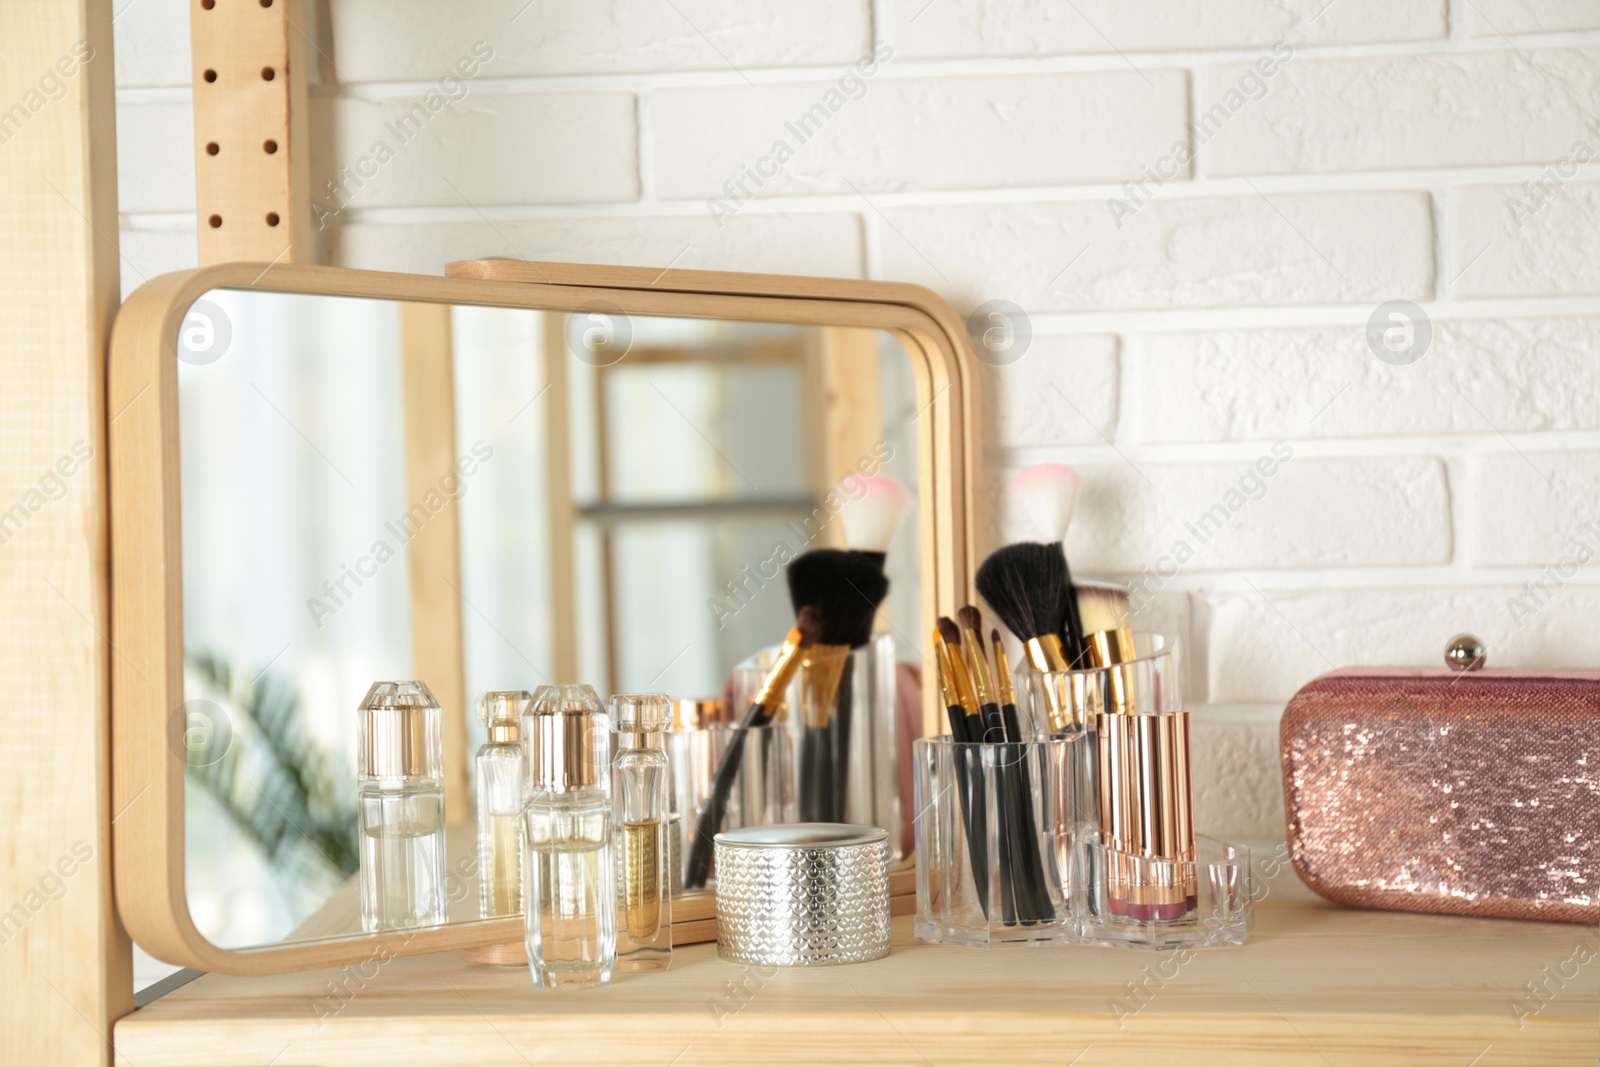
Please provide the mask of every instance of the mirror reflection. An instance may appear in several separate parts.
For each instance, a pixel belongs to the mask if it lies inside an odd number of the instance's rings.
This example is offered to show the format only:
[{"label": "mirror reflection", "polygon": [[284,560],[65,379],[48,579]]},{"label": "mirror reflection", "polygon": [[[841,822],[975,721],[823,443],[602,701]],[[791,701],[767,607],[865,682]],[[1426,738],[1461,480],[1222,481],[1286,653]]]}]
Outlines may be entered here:
[{"label": "mirror reflection", "polygon": [[[599,694],[668,693],[678,710],[667,746],[690,772],[675,775],[672,840],[678,852],[730,731],[796,616],[785,581],[786,563],[811,548],[846,545],[842,514],[867,476],[888,475],[916,494],[918,397],[909,359],[894,336],[876,330],[622,315],[610,306],[573,313],[217,289],[190,308],[179,337],[185,707],[175,739],[186,762],[186,883],[193,920],[210,941],[227,949],[348,936],[362,931],[358,708],[374,682],[419,679],[438,702],[445,900],[427,921],[473,922],[497,911],[477,864],[480,806],[475,757],[494,729],[472,713],[481,694],[587,681]],[[894,757],[919,722],[919,695],[893,691],[894,678],[915,687],[921,624],[917,519],[914,507],[882,564],[891,583],[857,685],[857,714],[842,727],[799,708],[740,754],[750,780],[728,800],[730,820],[779,821],[817,814],[900,826]],[[800,791],[799,779],[827,773],[826,791]],[[830,772],[819,752],[851,752]]]}]

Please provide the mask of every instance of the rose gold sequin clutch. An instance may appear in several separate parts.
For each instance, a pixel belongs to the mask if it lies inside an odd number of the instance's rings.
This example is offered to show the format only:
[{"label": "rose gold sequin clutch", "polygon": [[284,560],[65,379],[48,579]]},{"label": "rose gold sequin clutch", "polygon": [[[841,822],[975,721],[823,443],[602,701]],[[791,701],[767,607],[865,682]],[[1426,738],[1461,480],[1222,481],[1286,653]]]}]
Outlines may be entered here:
[{"label": "rose gold sequin clutch", "polygon": [[1591,923],[1600,921],[1600,671],[1530,671],[1505,668],[1455,673],[1440,669],[1354,668],[1323,675],[1301,689],[1287,706],[1280,729],[1288,841],[1297,873],[1308,886],[1329,900],[1356,907]]}]

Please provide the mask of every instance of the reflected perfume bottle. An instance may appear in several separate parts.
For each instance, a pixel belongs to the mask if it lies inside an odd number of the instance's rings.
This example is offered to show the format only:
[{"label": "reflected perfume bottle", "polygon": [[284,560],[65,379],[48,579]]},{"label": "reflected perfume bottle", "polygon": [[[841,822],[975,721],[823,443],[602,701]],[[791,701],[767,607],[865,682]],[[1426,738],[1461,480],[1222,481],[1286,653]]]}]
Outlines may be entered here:
[{"label": "reflected perfume bottle", "polygon": [[422,681],[375,682],[360,705],[358,732],[358,788],[362,930],[377,931],[439,925],[447,920],[447,892],[445,882],[445,829],[440,706]]},{"label": "reflected perfume bottle", "polygon": [[483,694],[478,703],[478,720],[487,728],[487,740],[476,755],[476,783],[480,912],[484,918],[521,915],[523,905],[523,833],[522,818],[526,760],[522,743],[521,718],[532,698],[527,691],[494,691]]},{"label": "reflected perfume bottle", "polygon": [[612,723],[618,733],[617,749],[612,762],[612,794],[618,897],[615,968],[624,971],[666,970],[670,965],[672,949],[671,913],[670,782],[664,735],[673,722],[672,701],[664,694],[612,696]]},{"label": "reflected perfume bottle", "polygon": [[585,988],[610,981],[616,945],[615,922],[616,907],[611,840],[610,755],[609,719],[595,691],[587,685],[541,686],[522,721],[529,769],[529,788],[524,809],[526,947],[534,984],[550,988]]}]

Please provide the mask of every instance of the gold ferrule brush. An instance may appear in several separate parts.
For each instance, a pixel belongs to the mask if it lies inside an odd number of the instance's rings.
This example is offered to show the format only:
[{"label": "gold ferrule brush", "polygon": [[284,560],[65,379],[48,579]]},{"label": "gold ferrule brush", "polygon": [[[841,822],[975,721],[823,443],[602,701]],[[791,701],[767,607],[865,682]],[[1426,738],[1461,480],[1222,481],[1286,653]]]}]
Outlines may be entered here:
[{"label": "gold ferrule brush", "polygon": [[963,630],[962,649],[980,707],[995,704],[995,691],[989,672],[988,664],[981,638],[969,627]]},{"label": "gold ferrule brush", "polygon": [[846,645],[826,645],[818,644],[808,649],[802,659],[800,671],[800,710],[804,718],[804,725],[821,728],[830,724],[843,672],[851,660],[851,649]]},{"label": "gold ferrule brush", "polygon": [[[933,632],[936,666],[936,670],[943,700],[946,707],[960,709],[965,715],[965,709],[954,681],[949,648],[936,627]],[[957,741],[963,740],[958,736]]]},{"label": "gold ferrule brush", "polygon": [[1137,709],[1137,689],[1133,673],[1122,666],[1138,658],[1133,632],[1125,627],[1088,634],[1085,638],[1086,657],[1089,667],[1107,669],[1110,685],[1112,706],[1117,712],[1130,713]]},{"label": "gold ferrule brush", "polygon": [[1011,670],[999,633],[995,631],[992,635],[992,648],[999,701],[1003,705],[1016,706],[1016,699]]},{"label": "gold ferrule brush", "polygon": [[781,699],[800,664],[805,637],[798,625],[790,630],[781,647],[776,660],[752,703],[766,710],[763,719],[770,720],[772,711]]},{"label": "gold ferrule brush", "polygon": [[983,738],[984,730],[979,702],[971,679],[962,656],[956,649],[950,647],[948,643],[944,641],[952,683],[957,695],[958,702],[968,720],[969,736],[976,738]]}]

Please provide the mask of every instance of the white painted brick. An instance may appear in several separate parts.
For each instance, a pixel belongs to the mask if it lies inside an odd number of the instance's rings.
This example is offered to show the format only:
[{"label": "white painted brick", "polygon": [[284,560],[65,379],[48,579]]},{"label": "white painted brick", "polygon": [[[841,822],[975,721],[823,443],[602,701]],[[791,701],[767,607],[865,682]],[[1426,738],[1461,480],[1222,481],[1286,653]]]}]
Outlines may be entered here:
[{"label": "white painted brick", "polygon": [[197,236],[193,229],[151,231],[122,229],[119,235],[119,260],[121,291],[123,299],[145,282],[166,273],[195,268],[198,264]]},{"label": "white painted brick", "polygon": [[355,82],[435,80],[480,40],[495,50],[495,77],[681,70],[737,71],[746,68],[805,65],[843,65],[867,54],[870,16],[867,0],[816,0],[800,5],[787,0],[750,0],[736,5],[710,0],[537,0],[483,0],[446,9],[431,0],[331,0],[329,5],[340,78]]},{"label": "white painted brick", "polygon": [[[1453,232],[1451,263],[1445,275],[1449,280],[1449,295],[1461,298],[1600,294],[1600,183],[1564,181],[1555,167],[1542,172],[1545,192],[1525,184],[1466,187],[1452,191],[1448,201],[1449,224]],[[1600,140],[1587,133],[1588,143],[1600,152]]]},{"label": "white painted brick", "polygon": [[119,104],[116,109],[118,188],[118,210],[123,213],[156,212],[193,212],[195,208],[195,183],[192,108],[186,103]]},{"label": "white painted brick", "polygon": [[1600,7],[1591,0],[1474,0],[1466,6],[1468,31],[1473,36],[1498,38],[1507,35],[1600,29]]},{"label": "white painted brick", "polygon": [[[1191,557],[1178,568],[1184,574],[1230,569],[1426,565],[1448,562],[1452,549],[1448,491],[1443,464],[1428,456],[1321,459],[1299,458],[1285,442],[1291,458],[1265,467],[1272,475],[1260,478],[1254,459],[1204,463],[1154,463],[1131,454],[1125,462],[1075,465],[1084,482],[1066,544],[1074,573],[1138,575],[1146,568],[1167,568],[1180,540],[1188,545]],[[1003,495],[1012,470],[986,470],[991,513],[996,517],[990,545],[1039,536]],[[1164,586],[1151,577],[1143,588],[1150,593]],[[1270,448],[1263,444],[1260,456],[1272,459]]]},{"label": "white painted brick", "polygon": [[983,364],[981,396],[987,440],[992,447],[1036,447],[1075,444],[1102,444],[1116,436],[1118,380],[1117,339],[1110,335],[1033,336],[1020,360],[1000,366]]},{"label": "white painted brick", "polygon": [[1217,175],[1328,172],[1557,161],[1567,156],[1584,132],[1582,102],[1600,98],[1600,49],[1506,50],[1356,59],[1289,60],[1264,80],[1247,63],[1207,67],[1200,80],[1197,125],[1202,173]]},{"label": "white painted brick", "polygon": [[1033,0],[886,0],[884,36],[906,57],[1016,56],[1262,47],[1286,39],[1295,44],[1417,40],[1443,37],[1447,29],[1443,0],[1412,0],[1402,3],[1367,0],[1236,0],[1223,4],[1194,0],[1076,0],[1072,3]]},{"label": "white painted brick", "polygon": [[1274,193],[1270,197],[1168,198],[1158,195],[1118,225],[1104,201],[883,208],[882,253],[885,277],[920,282],[941,292],[965,313],[981,302],[1002,297],[1032,311],[1053,311],[1378,302],[1398,298],[1429,300],[1433,288],[1432,229],[1428,196],[1418,193]]},{"label": "white painted brick", "polygon": [[[873,76],[794,84],[662,90],[650,98],[658,195],[667,198],[745,199],[750,196],[1029,186],[1124,180],[1186,143],[1187,75],[1178,70],[892,80],[879,65]],[[1168,171],[1175,177],[1188,177],[1187,163]]]},{"label": "white painted brick", "polygon": [[1474,456],[1469,468],[1472,483],[1469,552],[1471,563],[1481,566],[1529,566],[1541,569],[1560,560],[1578,540],[1587,542],[1589,552],[1600,555],[1600,451],[1559,452],[1526,450],[1516,453]]},{"label": "white painted brick", "polygon": [[528,259],[677,268],[860,277],[863,272],[861,235],[858,217],[847,214],[779,215],[744,213],[718,227],[703,216],[568,218],[496,223],[358,224],[336,229],[337,262],[346,266],[435,274],[449,261],[494,256]]},{"label": "white painted brick", "polygon": [[1600,317],[1434,320],[1431,345],[1419,361],[1400,367],[1374,357],[1363,326],[1188,332],[1149,335],[1130,341],[1124,362],[1127,385],[1124,418],[1131,440],[1154,443],[1317,437],[1351,437],[1438,433],[1459,434],[1600,429]]},{"label": "white painted brick", "polygon": [[1209,598],[1209,692],[1213,701],[1248,703],[1284,702],[1312,678],[1338,667],[1376,665],[1443,666],[1443,649],[1454,634],[1468,630],[1486,641],[1490,666],[1592,667],[1600,663],[1600,639],[1593,622],[1600,613],[1600,588],[1569,585],[1550,598],[1542,610],[1517,622],[1507,601],[1522,592],[1514,587],[1423,589],[1351,589],[1332,591],[1214,593]]},{"label": "white painted brick", "polygon": [[[386,100],[342,98],[332,102],[333,156],[314,178],[315,202],[334,212],[341,207],[504,205],[508,204],[631,201],[639,197],[635,97],[626,93],[568,93],[492,94],[467,86],[466,95],[452,103],[441,94],[436,112],[428,109],[426,97]],[[328,179],[350,190],[340,197],[327,190]]]},{"label": "white painted brick", "polygon": [[115,7],[113,25],[115,81],[118,88],[187,86],[192,83],[192,68],[188,0],[121,0]]},{"label": "white painted brick", "polygon": [[1239,722],[1213,721],[1202,708],[1192,711],[1192,747],[1196,832],[1232,841],[1281,838],[1285,829],[1278,725],[1268,722]]}]

